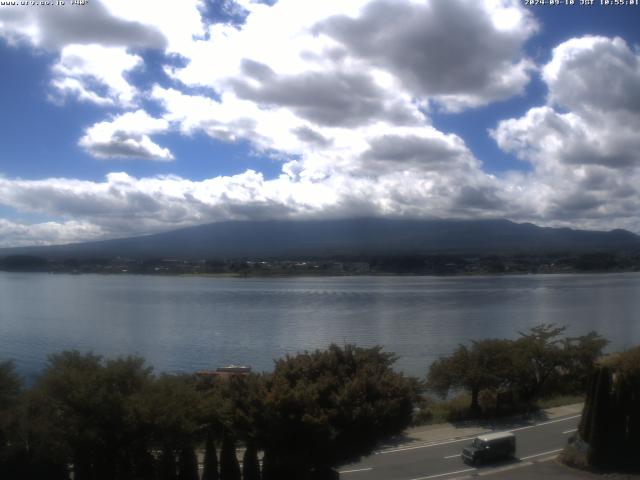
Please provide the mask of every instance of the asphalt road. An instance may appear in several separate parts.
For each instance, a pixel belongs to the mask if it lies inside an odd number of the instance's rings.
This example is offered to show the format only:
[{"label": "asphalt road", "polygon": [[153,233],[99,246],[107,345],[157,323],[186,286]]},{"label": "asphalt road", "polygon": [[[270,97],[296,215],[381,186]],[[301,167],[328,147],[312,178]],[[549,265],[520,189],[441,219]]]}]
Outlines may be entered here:
[{"label": "asphalt road", "polygon": [[414,480],[447,479],[508,468],[531,460],[540,459],[555,455],[566,445],[567,439],[576,429],[580,415],[572,415],[508,430],[516,434],[516,459],[508,461],[475,467],[465,464],[460,457],[461,449],[469,443],[471,439],[457,439],[428,444],[409,444],[379,451],[356,464],[341,467],[339,471],[341,480]]}]

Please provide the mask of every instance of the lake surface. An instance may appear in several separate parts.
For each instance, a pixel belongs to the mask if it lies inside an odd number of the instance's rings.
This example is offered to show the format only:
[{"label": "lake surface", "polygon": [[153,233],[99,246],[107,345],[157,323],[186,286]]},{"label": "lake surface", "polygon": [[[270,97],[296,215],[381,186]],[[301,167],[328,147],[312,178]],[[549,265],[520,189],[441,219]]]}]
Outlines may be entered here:
[{"label": "lake surface", "polygon": [[159,371],[182,372],[213,368],[231,363],[251,365],[256,371],[271,371],[274,359],[298,351],[325,347],[331,343],[355,343],[361,346],[381,345],[401,356],[395,367],[411,375],[424,376],[433,359],[450,352],[461,342],[489,337],[516,338],[518,332],[546,321],[569,326],[568,335],[580,335],[594,329],[611,341],[610,349],[626,348],[640,343],[640,274],[491,276],[474,277],[227,278],[35,274],[0,272],[0,359],[14,358],[21,373],[31,380],[41,370],[48,354],[70,348],[111,356],[140,354]]}]

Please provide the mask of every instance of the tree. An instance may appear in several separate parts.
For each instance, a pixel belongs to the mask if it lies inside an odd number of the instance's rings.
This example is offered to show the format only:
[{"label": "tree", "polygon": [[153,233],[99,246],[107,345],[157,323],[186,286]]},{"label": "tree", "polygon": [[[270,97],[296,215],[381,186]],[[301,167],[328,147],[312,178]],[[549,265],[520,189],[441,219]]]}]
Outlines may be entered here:
[{"label": "tree", "polygon": [[212,434],[209,431],[206,436],[205,447],[204,466],[202,480],[219,480],[218,467],[218,462],[215,445]]},{"label": "tree", "polygon": [[194,448],[190,446],[185,446],[180,450],[179,457],[179,469],[178,480],[199,480],[198,469],[198,462]]},{"label": "tree", "polygon": [[236,445],[234,439],[229,434],[225,434],[223,438],[220,466],[220,480],[241,480],[241,473],[236,453]]},{"label": "tree", "polygon": [[15,371],[15,364],[11,361],[0,362],[0,412],[6,411],[14,406],[21,392],[22,383],[20,378]]},{"label": "tree", "polygon": [[15,420],[15,410],[21,390],[21,380],[16,373],[13,362],[10,361],[0,362],[0,470],[7,460],[8,450],[9,436],[12,429],[12,424]]},{"label": "tree", "polygon": [[270,449],[265,449],[262,461],[262,465],[261,476],[262,480],[277,480],[280,478],[277,466],[273,463],[271,459],[272,455],[269,450]]},{"label": "tree", "polygon": [[243,480],[260,480],[260,475],[259,462],[257,453],[257,449],[253,443],[249,443],[247,447],[243,456],[243,461],[242,476]]},{"label": "tree", "polygon": [[471,392],[470,412],[475,415],[480,414],[479,395],[482,390],[490,389],[495,390],[508,384],[509,379],[512,375],[513,342],[507,340],[490,339],[478,341],[473,341],[470,347],[460,345],[449,357],[442,357],[431,365],[427,378],[427,386],[432,390],[445,397],[452,388],[461,388]]},{"label": "tree", "polygon": [[596,361],[603,355],[603,350],[609,342],[594,331],[582,336],[563,339],[562,347],[565,353],[565,364],[562,366],[564,371],[561,377],[561,382],[565,390],[571,393],[582,393],[586,391],[589,379],[596,368]]},{"label": "tree", "polygon": [[29,416],[29,444],[44,458],[54,457],[53,448],[67,453],[66,462],[74,463],[75,479],[80,480],[84,478],[112,480],[131,478],[137,459],[133,458],[131,452],[138,452],[144,444],[138,424],[132,421],[132,398],[152,380],[151,369],[145,366],[143,358],[129,357],[105,361],[99,356],[71,351],[51,356],[45,369],[32,391]]},{"label": "tree", "polygon": [[513,370],[514,374],[513,381],[522,401],[529,403],[538,398],[552,377],[560,374],[560,369],[567,364],[567,352],[563,345],[562,333],[567,329],[564,325],[560,327],[553,324],[542,324],[532,328],[527,332],[520,332],[520,338],[515,341],[514,345]]},{"label": "tree", "polygon": [[332,467],[355,460],[372,452],[380,441],[402,432],[411,422],[414,403],[417,399],[417,383],[392,370],[396,357],[377,347],[365,349],[349,345],[342,347],[331,345],[327,350],[303,353],[276,361],[275,369],[267,384],[267,392],[264,403],[268,418],[260,436],[261,445],[266,446],[264,478],[269,478],[277,473],[279,480],[317,478],[318,472],[330,472]]},{"label": "tree", "polygon": [[159,470],[159,480],[177,480],[177,468],[174,450],[169,446],[165,446],[161,452]]},{"label": "tree", "polygon": [[145,389],[141,390],[135,398],[132,414],[136,421],[148,434],[150,446],[154,448],[170,449],[174,451],[179,451],[185,447],[192,447],[195,438],[201,434],[202,430],[203,407],[201,394],[196,390],[196,383],[192,376],[186,375],[168,375],[164,374],[146,385]]},{"label": "tree", "polygon": [[264,404],[264,400],[267,394],[267,376],[254,374],[232,376],[216,383],[212,397],[208,399],[209,409],[217,408],[217,414],[211,423],[215,424],[217,420],[221,432],[233,432],[234,438],[249,443],[256,444],[261,432],[266,428],[266,414]]},{"label": "tree", "polygon": [[586,464],[597,467],[626,466],[637,468],[640,464],[637,454],[637,450],[640,443],[640,346],[626,352],[610,356],[602,360],[592,375],[578,432],[579,438],[587,444]]},{"label": "tree", "polygon": [[15,367],[12,361],[0,362],[0,478],[12,480],[24,478],[28,475],[29,461],[25,438],[18,433],[21,429],[21,418],[22,409],[19,408],[22,385],[21,379],[15,371]]},{"label": "tree", "polygon": [[[214,404],[217,409],[217,419],[220,423],[221,429],[228,437],[231,432],[234,438],[244,442],[247,446],[243,470],[243,478],[259,478],[259,466],[257,458],[257,447],[262,437],[262,433],[269,428],[265,410],[264,401],[267,394],[266,379],[265,375],[251,374],[232,376],[217,382],[212,390],[212,396],[209,400],[209,405]],[[224,451],[221,455],[221,478],[224,479],[226,474],[235,476],[235,468],[232,464],[238,462],[231,456],[225,457]],[[223,458],[228,458],[231,467],[223,467]],[[223,441],[223,452],[225,444]]]}]

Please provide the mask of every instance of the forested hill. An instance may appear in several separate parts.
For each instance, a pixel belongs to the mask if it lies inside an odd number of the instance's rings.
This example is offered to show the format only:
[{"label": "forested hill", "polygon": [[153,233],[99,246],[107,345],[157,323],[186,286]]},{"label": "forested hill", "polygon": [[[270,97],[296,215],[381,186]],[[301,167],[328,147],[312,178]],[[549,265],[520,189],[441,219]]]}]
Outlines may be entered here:
[{"label": "forested hill", "polygon": [[608,232],[576,230],[565,228],[544,228],[528,223],[519,224],[506,220],[418,220],[361,218],[340,220],[274,221],[229,221],[186,228],[147,236],[46,247],[31,247],[0,249],[0,257],[19,254],[52,258],[122,257],[145,258],[170,257],[182,258],[299,257],[323,257],[333,255],[394,255],[445,253],[500,254],[559,252],[635,252],[640,251],[640,236],[624,230],[613,230]]}]

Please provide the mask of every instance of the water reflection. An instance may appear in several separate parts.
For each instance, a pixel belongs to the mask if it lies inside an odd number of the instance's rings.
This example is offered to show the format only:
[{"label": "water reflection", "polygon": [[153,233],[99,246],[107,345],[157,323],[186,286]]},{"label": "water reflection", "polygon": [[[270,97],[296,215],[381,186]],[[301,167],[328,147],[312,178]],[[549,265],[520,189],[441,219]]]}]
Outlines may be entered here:
[{"label": "water reflection", "polygon": [[545,321],[568,325],[570,336],[596,330],[612,341],[611,348],[624,348],[640,342],[640,274],[596,275],[560,275],[438,278],[434,277],[365,277],[264,279],[24,274],[0,273],[0,358],[14,358],[23,374],[32,375],[40,369],[49,353],[71,348],[91,351],[110,356],[136,353],[145,356],[157,369],[165,371],[189,371],[232,363],[248,363],[258,370],[271,370],[274,358],[301,350],[322,348],[332,342],[368,346],[379,344],[401,356],[396,367],[408,373],[423,376],[432,360],[453,350],[460,342],[489,337],[516,337],[518,332]]}]

